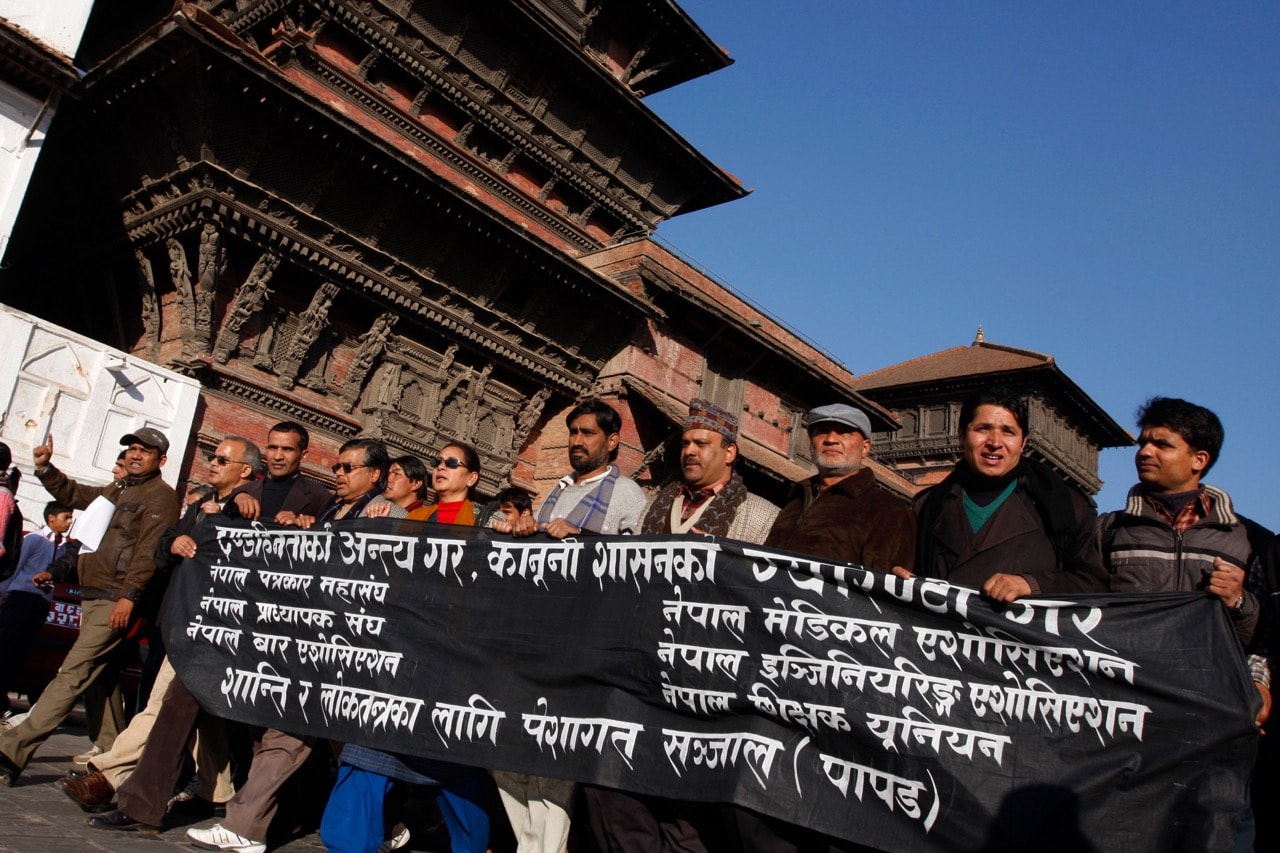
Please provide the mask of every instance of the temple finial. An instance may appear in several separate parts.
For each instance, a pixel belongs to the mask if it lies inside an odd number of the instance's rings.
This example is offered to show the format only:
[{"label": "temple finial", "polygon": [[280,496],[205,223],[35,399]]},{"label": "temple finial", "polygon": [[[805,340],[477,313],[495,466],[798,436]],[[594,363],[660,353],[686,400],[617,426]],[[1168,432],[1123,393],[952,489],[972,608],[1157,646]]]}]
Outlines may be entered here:
[{"label": "temple finial", "polygon": [[985,342],[984,332],[982,325],[979,325],[977,331],[973,344],[974,345]]}]

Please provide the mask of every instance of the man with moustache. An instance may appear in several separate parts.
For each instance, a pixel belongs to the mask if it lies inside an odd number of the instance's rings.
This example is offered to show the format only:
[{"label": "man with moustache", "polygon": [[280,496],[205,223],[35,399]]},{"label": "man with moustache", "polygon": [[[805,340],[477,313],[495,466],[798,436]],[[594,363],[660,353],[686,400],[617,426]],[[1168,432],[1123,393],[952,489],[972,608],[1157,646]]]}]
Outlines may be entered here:
[{"label": "man with moustache", "polygon": [[[1254,589],[1261,591],[1264,560],[1274,559],[1272,533],[1237,513],[1227,492],[1202,481],[1220,455],[1225,435],[1220,419],[1209,409],[1179,398],[1153,397],[1138,412],[1139,435],[1135,463],[1139,482],[1129,490],[1125,508],[1100,516],[1101,546],[1112,592],[1200,592],[1219,601],[1245,653],[1250,675],[1261,700],[1254,722],[1261,728],[1271,711],[1270,641],[1260,643],[1259,624],[1262,605]],[[1246,804],[1242,810],[1236,850],[1253,850],[1254,830],[1253,810]]]},{"label": "man with moustache", "polygon": [[[738,454],[738,420],[733,414],[703,399],[692,401],[681,439],[680,478],[659,491],[648,506],[641,524],[642,535],[691,533],[720,536],[756,544],[763,543],[779,511],[772,503],[747,491],[741,477],[732,469]],[[585,793],[591,825],[602,850],[661,850],[700,851],[719,834],[718,811],[712,807],[587,785]]]},{"label": "man with moustache", "polygon": [[[874,474],[864,463],[871,449],[871,425],[867,414],[851,405],[839,403],[818,407],[808,412],[807,429],[817,475],[797,485],[795,497],[780,511],[764,544],[769,547],[800,552],[821,559],[844,562],[882,571],[911,570],[915,563],[916,523],[911,508],[877,486]],[[797,826],[735,806],[727,811],[737,849],[774,853],[805,850],[854,850],[863,848],[824,836],[806,827]]]},{"label": "man with moustache", "polygon": [[[557,540],[587,532],[603,534],[630,534],[638,531],[646,500],[644,492],[633,480],[622,476],[612,460],[616,458],[622,422],[616,410],[600,399],[588,399],[575,406],[565,418],[569,433],[569,460],[572,472],[561,479],[540,506],[536,517],[526,510],[514,523],[497,519],[491,524],[495,530],[526,537],[542,530]],[[518,853],[566,851],[575,782],[496,770],[494,776],[518,842]]]},{"label": "man with moustache", "polygon": [[899,567],[911,569],[914,563],[915,541],[915,520],[908,506],[877,486],[874,473],[864,465],[871,448],[871,427],[868,415],[853,406],[840,403],[817,407],[808,413],[808,434],[817,475],[798,485],[795,496],[779,513],[764,544],[770,547],[800,552],[822,559],[844,562],[884,571]]},{"label": "man with moustache", "polygon": [[[307,760],[317,739],[311,736],[303,737],[268,728],[255,752],[245,784],[227,804],[225,820],[208,828],[192,828],[187,831],[187,839],[199,848],[247,853],[263,853],[268,829],[277,810],[279,789]],[[332,467],[335,477],[335,496],[317,515],[298,513],[291,519],[293,525],[305,529],[325,523],[362,518],[369,508],[382,504],[388,505],[386,517],[402,519],[406,517],[405,509],[383,497],[390,460],[385,444],[375,439],[353,439],[340,446],[338,461]],[[130,828],[144,828],[151,821],[140,821]],[[272,462],[269,448],[268,465]]]},{"label": "man with moustache", "polygon": [[166,463],[169,440],[160,432],[148,426],[121,437],[120,444],[125,446],[125,477],[101,488],[76,483],[52,465],[53,438],[33,450],[35,473],[55,500],[74,509],[83,509],[102,496],[116,507],[97,550],[79,557],[77,567],[83,600],[79,635],[55,677],[22,723],[0,735],[0,785],[12,786],[39,746],[59,727],[81,697],[107,669],[113,653],[124,640],[135,615],[134,610],[154,572],[154,551],[160,535],[177,520],[179,502],[175,491],[160,478],[160,468]]},{"label": "man with moustache", "polygon": [[628,534],[636,532],[647,500],[643,491],[633,480],[622,476],[612,460],[616,459],[622,422],[618,412],[602,400],[588,399],[578,404],[565,418],[569,433],[569,460],[572,472],[560,480],[542,503],[536,515],[523,514],[515,524],[495,522],[494,529],[525,537],[541,530],[556,539],[588,532],[604,534]]},{"label": "man with moustache", "polygon": [[641,525],[642,534],[694,533],[718,536],[759,544],[764,542],[779,511],[772,503],[749,492],[733,467],[738,455],[738,420],[733,414],[705,400],[695,400],[690,406],[689,415],[682,434],[680,455],[681,477],[658,492],[648,506]]}]

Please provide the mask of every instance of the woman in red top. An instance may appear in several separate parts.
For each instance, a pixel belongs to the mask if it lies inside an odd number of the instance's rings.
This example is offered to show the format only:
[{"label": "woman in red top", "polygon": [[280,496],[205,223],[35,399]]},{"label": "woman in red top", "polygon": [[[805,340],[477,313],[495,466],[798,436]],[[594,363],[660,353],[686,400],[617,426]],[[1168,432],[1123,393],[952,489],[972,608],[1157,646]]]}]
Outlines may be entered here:
[{"label": "woman in red top", "polygon": [[408,519],[431,521],[444,524],[475,525],[477,521],[476,507],[471,499],[471,491],[479,479],[480,462],[477,451],[469,445],[459,442],[453,442],[443,447],[432,471],[432,487],[436,493],[437,503],[423,506],[409,513]]},{"label": "woman in red top", "polygon": [[[341,754],[337,783],[330,796],[321,824],[321,838],[330,850],[377,850],[383,841],[383,817],[387,796],[397,781],[430,786],[438,789],[437,803],[449,832],[451,853],[484,853],[488,850],[489,820],[486,808],[488,780],[484,770],[434,760],[393,754],[348,743]],[[452,442],[444,446],[435,462],[432,481],[438,502],[411,510],[408,519],[456,525],[476,525],[477,515],[470,491],[479,480],[480,464],[477,451],[465,443]],[[407,842],[408,833],[399,823],[391,832],[395,842]]]}]

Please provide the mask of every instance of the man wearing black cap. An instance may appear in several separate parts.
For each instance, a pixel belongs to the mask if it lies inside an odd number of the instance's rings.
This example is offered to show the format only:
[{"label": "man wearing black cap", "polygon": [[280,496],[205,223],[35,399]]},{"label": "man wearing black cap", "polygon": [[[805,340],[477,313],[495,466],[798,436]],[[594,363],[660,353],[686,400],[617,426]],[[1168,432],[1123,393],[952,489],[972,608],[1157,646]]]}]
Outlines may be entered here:
[{"label": "man wearing black cap", "polygon": [[51,464],[53,438],[33,450],[35,472],[48,492],[58,501],[75,509],[84,509],[100,496],[115,506],[113,517],[97,548],[78,557],[77,571],[82,597],[81,627],[76,641],[54,680],[48,685],[24,722],[0,736],[0,785],[11,786],[40,745],[62,723],[81,696],[106,670],[113,652],[124,639],[134,616],[134,609],[155,570],[154,555],[159,536],[178,519],[177,493],[158,476],[169,447],[168,438],[149,426],[123,436],[125,477],[103,487],[83,485],[71,480]]}]

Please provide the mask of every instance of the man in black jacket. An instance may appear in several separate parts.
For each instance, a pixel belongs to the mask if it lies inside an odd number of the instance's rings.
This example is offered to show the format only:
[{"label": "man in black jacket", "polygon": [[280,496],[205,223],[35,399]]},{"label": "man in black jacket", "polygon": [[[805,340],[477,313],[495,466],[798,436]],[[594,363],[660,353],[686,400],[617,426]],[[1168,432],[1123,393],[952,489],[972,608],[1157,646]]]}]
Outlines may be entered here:
[{"label": "man in black jacket", "polygon": [[236,509],[241,517],[251,520],[271,521],[280,524],[293,524],[299,515],[318,516],[330,502],[332,495],[323,485],[301,474],[301,465],[308,451],[309,437],[307,430],[299,424],[286,421],[277,424],[270,429],[264,458],[266,463],[266,477],[249,483],[237,490],[234,495]]}]

